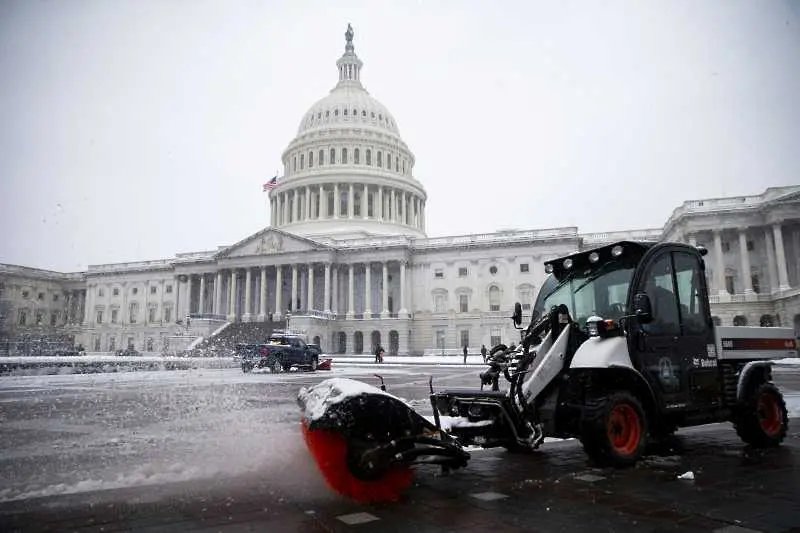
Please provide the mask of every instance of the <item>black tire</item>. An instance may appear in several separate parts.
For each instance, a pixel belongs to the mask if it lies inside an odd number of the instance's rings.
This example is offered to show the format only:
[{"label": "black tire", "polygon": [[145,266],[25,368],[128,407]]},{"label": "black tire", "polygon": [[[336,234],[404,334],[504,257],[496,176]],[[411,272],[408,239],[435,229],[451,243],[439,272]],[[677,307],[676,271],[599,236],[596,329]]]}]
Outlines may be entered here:
[{"label": "black tire", "polygon": [[773,383],[762,383],[751,391],[747,398],[745,404],[735,417],[734,424],[737,434],[743,442],[757,448],[769,448],[779,446],[787,435],[789,419],[784,397],[778,388]]},{"label": "black tire", "polygon": [[586,453],[597,465],[619,467],[632,467],[643,455],[647,444],[648,422],[646,413],[637,397],[627,391],[614,391],[604,397],[590,399],[585,406],[581,422],[581,442]]}]

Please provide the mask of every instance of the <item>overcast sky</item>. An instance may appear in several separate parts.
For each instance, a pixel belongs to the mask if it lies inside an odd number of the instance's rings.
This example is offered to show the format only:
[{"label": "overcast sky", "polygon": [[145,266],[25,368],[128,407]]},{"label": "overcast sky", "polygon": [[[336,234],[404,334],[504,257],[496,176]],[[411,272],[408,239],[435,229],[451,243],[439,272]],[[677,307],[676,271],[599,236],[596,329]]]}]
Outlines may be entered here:
[{"label": "overcast sky", "polygon": [[800,184],[800,1],[530,1],[489,3],[484,1],[338,1],[0,0],[0,262],[67,271],[83,270],[89,264],[156,259],[231,244],[267,226],[268,214],[261,185],[282,167],[280,158],[308,108],[334,88],[347,22],[354,26],[356,52],[364,62],[362,82],[395,116],[401,135],[417,157],[416,176],[427,189],[429,236],[487,232],[510,227],[522,229],[575,226],[584,232],[660,227],[684,200],[761,193],[766,187]]}]

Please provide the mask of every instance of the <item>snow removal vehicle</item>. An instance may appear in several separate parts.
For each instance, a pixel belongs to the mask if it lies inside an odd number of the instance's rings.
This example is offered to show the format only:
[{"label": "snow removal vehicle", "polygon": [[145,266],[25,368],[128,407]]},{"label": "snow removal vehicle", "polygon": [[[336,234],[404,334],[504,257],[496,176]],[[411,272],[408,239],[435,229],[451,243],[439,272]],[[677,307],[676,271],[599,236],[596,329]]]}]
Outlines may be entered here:
[{"label": "snow removal vehicle", "polygon": [[304,412],[302,422],[306,443],[332,489],[357,500],[395,500],[412,483],[412,465],[427,463],[451,469],[467,466],[470,447],[502,447],[515,453],[536,450],[546,437],[577,438],[594,464],[616,467],[632,466],[643,454],[647,443],[668,436],[679,428],[730,421],[743,442],[755,447],[779,446],[788,431],[788,414],[782,394],[772,381],[771,366],[774,359],[798,356],[797,344],[792,328],[716,326],[711,317],[704,258],[706,249],[685,244],[622,241],[544,262],[550,277],[539,292],[529,325],[523,329],[521,304],[515,304],[512,322],[521,331],[518,343],[492,347],[492,356],[502,355],[496,366],[509,383],[507,390],[453,389],[430,391],[432,421],[381,388],[351,379],[328,380],[301,391],[297,399]]}]

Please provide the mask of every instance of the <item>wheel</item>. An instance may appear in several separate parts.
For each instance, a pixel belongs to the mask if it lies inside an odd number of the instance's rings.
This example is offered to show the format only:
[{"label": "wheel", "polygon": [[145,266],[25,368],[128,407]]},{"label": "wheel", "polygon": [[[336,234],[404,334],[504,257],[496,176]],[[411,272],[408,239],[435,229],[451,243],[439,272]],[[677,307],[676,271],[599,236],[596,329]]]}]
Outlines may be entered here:
[{"label": "wheel", "polygon": [[788,429],[788,414],[784,398],[778,388],[773,383],[764,383],[755,388],[747,399],[746,403],[736,417],[734,423],[738,436],[747,444],[761,448],[776,447],[784,440]]},{"label": "wheel", "polygon": [[590,458],[599,464],[617,467],[626,467],[634,465],[643,454],[646,446],[648,427],[647,416],[639,400],[628,391],[615,391],[605,397],[592,399],[586,404],[581,423],[581,441],[585,451]]},{"label": "wheel", "polygon": [[275,358],[270,361],[268,365],[271,373],[280,373],[284,370],[279,359]]}]

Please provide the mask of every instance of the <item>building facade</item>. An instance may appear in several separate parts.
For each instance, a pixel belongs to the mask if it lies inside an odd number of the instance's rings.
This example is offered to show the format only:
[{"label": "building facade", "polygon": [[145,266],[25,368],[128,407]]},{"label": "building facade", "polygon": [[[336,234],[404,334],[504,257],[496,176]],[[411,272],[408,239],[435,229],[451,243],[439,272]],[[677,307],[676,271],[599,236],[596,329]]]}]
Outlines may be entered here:
[{"label": "building facade", "polygon": [[338,79],[333,90],[304,113],[297,134],[283,153],[284,175],[270,191],[270,219],[267,228],[230,246],[153,261],[90,266],[84,273],[58,273],[11,265],[0,265],[0,351],[20,354],[38,339],[73,340],[92,352],[110,352],[130,346],[145,352],[175,352],[190,348],[233,323],[276,323],[301,331],[332,353],[369,353],[377,343],[398,354],[459,353],[464,344],[474,350],[516,337],[508,318],[516,300],[529,310],[545,277],[543,264],[546,260],[617,240],[628,239],[680,241],[705,246],[713,313],[718,324],[793,326],[800,337],[800,186],[771,188],[756,196],[686,201],[674,211],[662,228],[609,233],[581,233],[574,227],[442,237],[426,237],[426,190],[414,174],[415,157],[401,137],[394,116],[361,85],[362,63],[354,52],[352,28],[348,27],[344,54],[337,62]]}]

